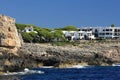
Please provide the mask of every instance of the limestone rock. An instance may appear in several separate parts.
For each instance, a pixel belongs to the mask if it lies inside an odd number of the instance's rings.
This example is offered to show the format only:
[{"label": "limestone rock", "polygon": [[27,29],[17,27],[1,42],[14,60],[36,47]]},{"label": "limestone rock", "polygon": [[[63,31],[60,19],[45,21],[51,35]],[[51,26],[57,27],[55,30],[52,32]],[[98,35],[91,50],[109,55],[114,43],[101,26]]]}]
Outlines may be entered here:
[{"label": "limestone rock", "polygon": [[16,28],[15,23],[15,19],[12,18],[4,15],[0,15],[0,47],[10,47],[14,48],[17,47],[21,47],[21,42]]}]

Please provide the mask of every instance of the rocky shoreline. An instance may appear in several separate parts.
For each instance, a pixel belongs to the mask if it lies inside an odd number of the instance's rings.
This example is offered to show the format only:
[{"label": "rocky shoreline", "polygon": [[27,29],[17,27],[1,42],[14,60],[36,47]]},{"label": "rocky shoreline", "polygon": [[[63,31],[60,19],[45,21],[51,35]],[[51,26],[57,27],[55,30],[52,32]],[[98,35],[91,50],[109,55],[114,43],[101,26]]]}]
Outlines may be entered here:
[{"label": "rocky shoreline", "polygon": [[[46,46],[38,44],[24,44],[23,47],[24,49],[21,48],[21,50],[27,49],[26,50],[27,55],[32,56],[30,57],[36,61],[38,61],[38,63],[43,64],[40,66],[49,66],[60,67],[60,65],[66,64],[71,65],[75,65],[79,64],[86,63],[86,65],[98,65],[102,66],[111,65],[114,63],[119,63],[120,61],[119,57],[120,57],[119,53],[120,49],[119,43],[98,44],[100,43],[93,45],[82,46],[82,48],[79,46],[65,46],[67,47],[59,46],[50,46],[46,45]],[[65,67],[64,65],[63,67]]]},{"label": "rocky shoreline", "polygon": [[93,45],[83,46],[82,48],[79,46],[55,46],[40,44],[24,43],[22,47],[18,50],[17,55],[16,55],[12,53],[4,53],[1,55],[0,56],[0,67],[1,71],[8,72],[8,71],[12,72],[22,70],[27,67],[28,68],[36,68],[46,66],[50,66],[62,68],[70,67],[74,65],[79,65],[86,66],[90,65],[99,66],[110,66],[114,63],[120,63],[120,43],[112,43],[100,44],[98,43]]}]

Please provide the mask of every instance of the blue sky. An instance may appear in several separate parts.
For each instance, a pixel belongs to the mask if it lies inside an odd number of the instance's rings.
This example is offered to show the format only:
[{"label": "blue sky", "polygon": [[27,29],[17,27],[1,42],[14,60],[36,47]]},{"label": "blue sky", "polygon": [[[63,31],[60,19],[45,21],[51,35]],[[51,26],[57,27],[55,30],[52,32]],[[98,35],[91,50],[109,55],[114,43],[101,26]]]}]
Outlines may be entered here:
[{"label": "blue sky", "polygon": [[15,18],[18,23],[32,24],[43,27],[49,27],[51,28],[69,26],[67,25],[72,25],[77,27],[86,26],[110,26],[113,22],[116,26],[120,26],[120,0],[1,0],[0,3],[0,14],[4,14]]}]

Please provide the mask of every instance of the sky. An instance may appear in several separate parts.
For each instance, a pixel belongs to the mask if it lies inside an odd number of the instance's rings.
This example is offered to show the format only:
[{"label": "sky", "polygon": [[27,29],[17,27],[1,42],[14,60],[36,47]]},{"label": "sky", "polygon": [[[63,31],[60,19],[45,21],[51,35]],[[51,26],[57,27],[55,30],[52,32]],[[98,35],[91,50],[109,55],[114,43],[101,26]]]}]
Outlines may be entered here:
[{"label": "sky", "polygon": [[120,26],[120,0],[1,0],[0,3],[0,14],[2,14],[15,18],[17,23],[28,24],[32,24],[37,26],[51,28],[55,28],[67,26],[71,25],[74,26],[78,27],[89,26],[110,26],[111,24],[115,24],[116,26]]}]

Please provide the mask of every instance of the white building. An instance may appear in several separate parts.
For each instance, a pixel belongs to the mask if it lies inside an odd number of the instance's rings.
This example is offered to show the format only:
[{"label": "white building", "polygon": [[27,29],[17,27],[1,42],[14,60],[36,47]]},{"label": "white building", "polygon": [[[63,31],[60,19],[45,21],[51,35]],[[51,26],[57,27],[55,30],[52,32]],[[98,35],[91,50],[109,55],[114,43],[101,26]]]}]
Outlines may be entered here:
[{"label": "white building", "polygon": [[27,33],[32,32],[37,33],[37,31],[34,31],[33,27],[32,26],[28,27],[24,27],[26,28],[22,31]]},{"label": "white building", "polygon": [[93,30],[92,30],[95,35],[96,33],[96,37],[101,38],[107,39],[105,38],[110,39],[116,39],[120,38],[120,27],[95,27],[97,28],[93,28]]},{"label": "white building", "polygon": [[70,40],[73,40],[86,39],[88,40],[95,39],[94,35],[93,34],[92,29],[88,28],[81,28],[83,29],[78,29],[78,31],[63,31],[64,36]]},{"label": "white building", "polygon": [[99,39],[120,39],[120,27],[85,27],[83,28],[79,28],[78,31],[63,31],[64,36],[70,39],[70,40],[85,39],[89,40],[98,38]]},{"label": "white building", "polygon": [[95,35],[94,37],[92,29],[91,27],[86,27],[88,28],[81,28],[79,29],[79,33],[80,39],[95,39]]}]

